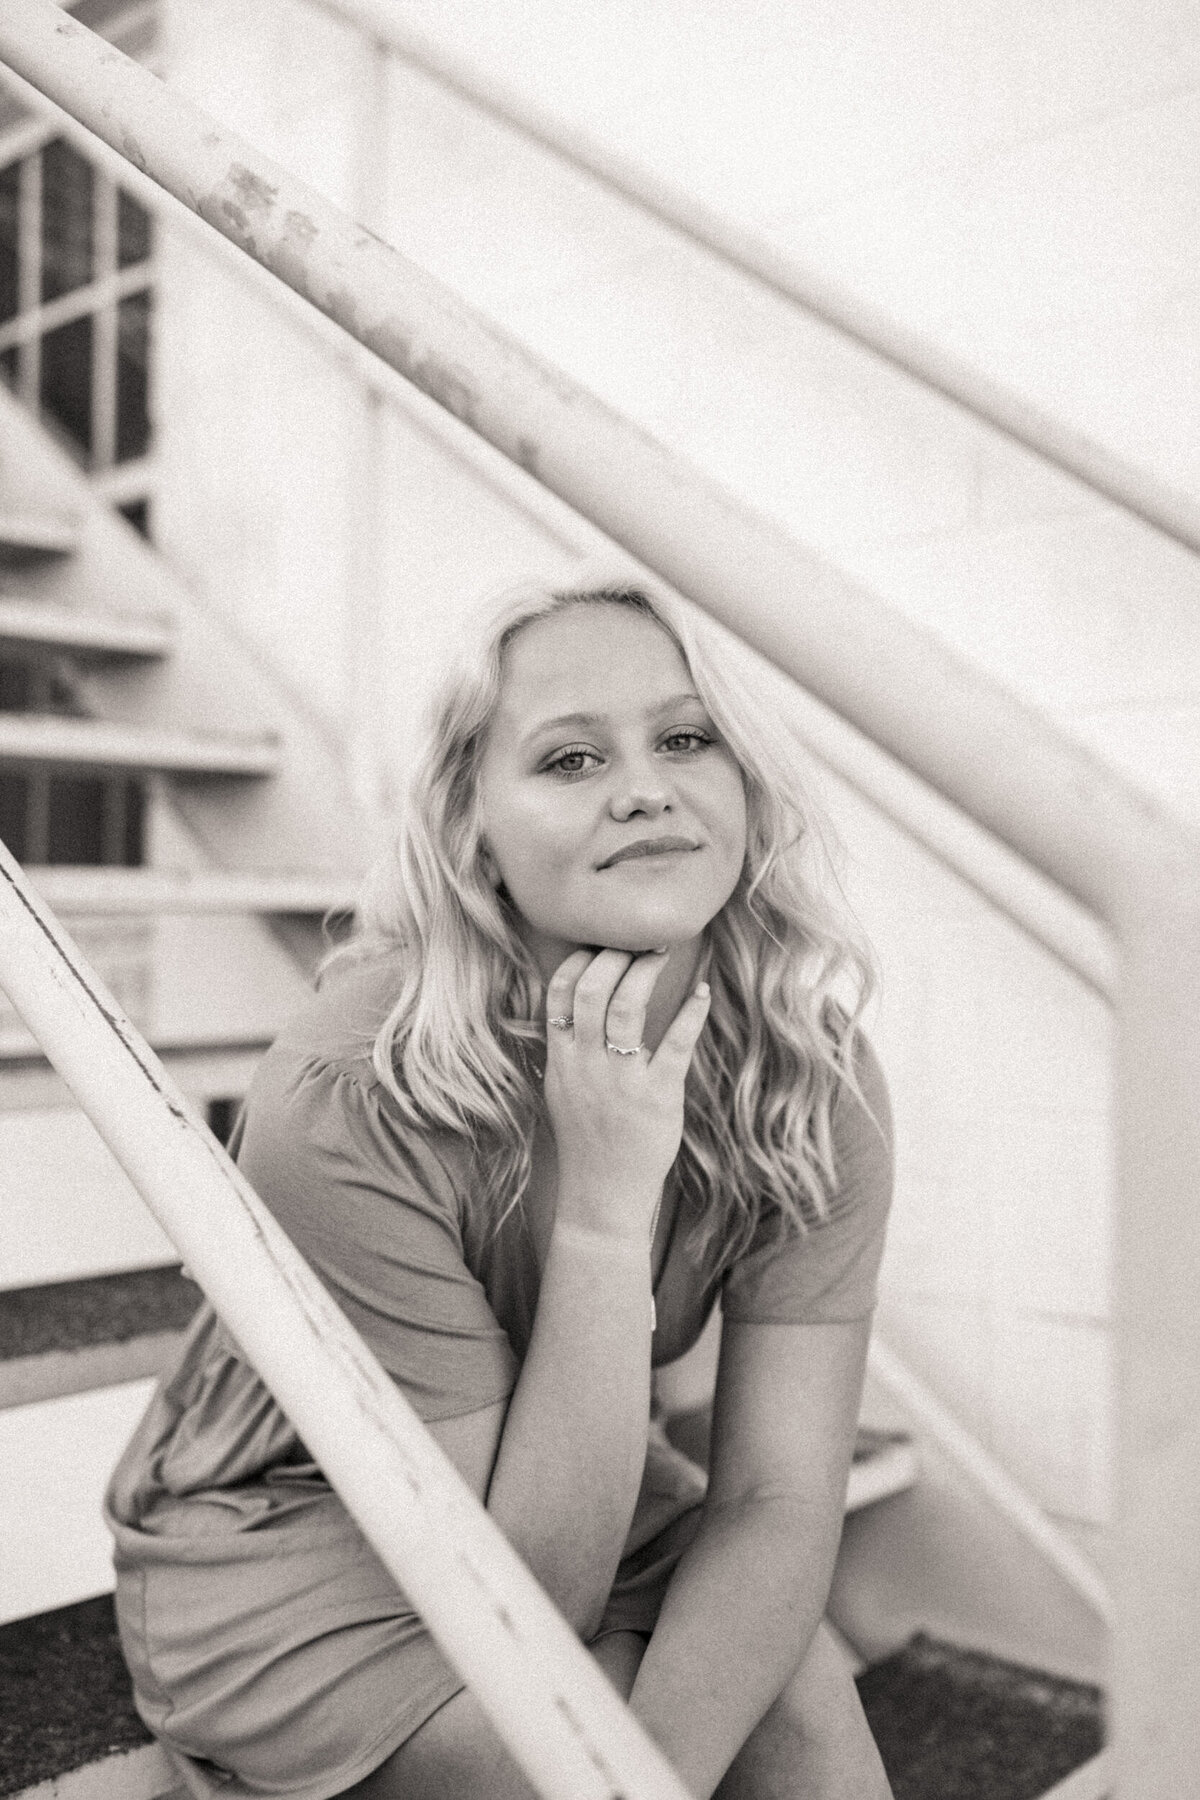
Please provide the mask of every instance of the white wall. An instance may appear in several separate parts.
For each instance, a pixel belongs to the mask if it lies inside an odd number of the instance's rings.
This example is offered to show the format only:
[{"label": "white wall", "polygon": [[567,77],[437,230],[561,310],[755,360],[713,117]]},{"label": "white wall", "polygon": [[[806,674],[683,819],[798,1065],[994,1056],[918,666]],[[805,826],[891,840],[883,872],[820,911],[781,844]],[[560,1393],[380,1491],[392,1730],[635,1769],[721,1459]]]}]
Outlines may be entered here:
[{"label": "white wall", "polygon": [[[477,116],[400,62],[373,68],[362,44],[311,0],[246,9],[224,0],[172,5],[170,68],[189,91],[603,395],[1178,806],[1200,812],[1200,633],[1194,560],[814,322]],[[745,10],[717,0],[395,0],[395,11],[778,242],[1186,490],[1200,485],[1196,358],[1200,17],[1187,0],[882,4],[770,0]],[[895,1088],[902,1170],[882,1318],[894,1339],[1044,1503],[1091,1539],[1107,1514],[1107,1021],[1098,1002],[843,791],[831,799],[851,851],[851,891],[880,948],[886,978],[877,1028]],[[353,380],[194,250],[177,249],[163,344],[164,542],[390,795],[410,746],[415,693],[480,591],[564,562],[561,546],[401,413],[372,414]],[[376,554],[363,556],[364,519],[380,520]]]}]

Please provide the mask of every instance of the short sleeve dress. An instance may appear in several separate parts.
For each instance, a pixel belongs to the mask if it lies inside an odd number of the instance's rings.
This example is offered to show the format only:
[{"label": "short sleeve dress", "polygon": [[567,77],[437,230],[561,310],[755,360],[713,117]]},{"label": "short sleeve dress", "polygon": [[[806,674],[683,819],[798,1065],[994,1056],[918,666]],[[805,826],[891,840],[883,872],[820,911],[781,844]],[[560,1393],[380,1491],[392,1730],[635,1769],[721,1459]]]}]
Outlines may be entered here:
[{"label": "short sleeve dress", "polygon": [[[111,1481],[105,1511],[115,1542],[117,1619],[139,1709],[195,1794],[328,1800],[376,1768],[462,1686],[228,1332],[204,1304]],[[233,1147],[249,1179],[424,1421],[439,1421],[491,1406],[511,1393],[530,1337],[537,1301],[539,1266],[519,1208],[497,1230],[472,1207],[467,1155],[456,1139],[412,1131],[372,1071],[371,1044],[395,994],[395,970],[377,961],[355,966],[329,982],[275,1043],[257,1070]],[[656,1285],[655,1365],[672,1362],[694,1344],[718,1298],[727,1318],[749,1321],[855,1320],[871,1312],[891,1186],[890,1121],[879,1068],[867,1052],[859,1072],[866,1108],[843,1089],[834,1116],[838,1180],[826,1221],[782,1240],[771,1226],[722,1277],[717,1246],[696,1261],[675,1228]],[[699,1520],[705,1484],[650,1421],[643,1485],[601,1630],[653,1630],[668,1581]]]}]

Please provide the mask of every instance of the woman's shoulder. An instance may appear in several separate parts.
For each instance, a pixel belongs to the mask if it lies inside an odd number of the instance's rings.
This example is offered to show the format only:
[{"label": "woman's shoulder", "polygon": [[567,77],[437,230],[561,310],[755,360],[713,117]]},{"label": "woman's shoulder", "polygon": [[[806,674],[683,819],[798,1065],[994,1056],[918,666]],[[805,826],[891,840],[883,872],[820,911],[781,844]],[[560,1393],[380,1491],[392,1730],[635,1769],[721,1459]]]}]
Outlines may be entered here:
[{"label": "woman's shoulder", "polygon": [[874,1305],[877,1276],[893,1189],[893,1128],[887,1085],[879,1058],[864,1032],[854,1031],[853,1081],[842,1078],[833,1097],[831,1123],[833,1169],[824,1210],[801,1230],[779,1230],[778,1220],[764,1217],[748,1251],[724,1278],[725,1316],[751,1322],[838,1322],[865,1317]]},{"label": "woman's shoulder", "polygon": [[395,1093],[380,1077],[373,1060],[376,1038],[400,994],[401,973],[394,955],[333,964],[311,999],[288,1021],[258,1065],[251,1082],[233,1148],[240,1162],[260,1164],[265,1154],[275,1165],[326,1156],[343,1163],[385,1168],[392,1173],[419,1171],[428,1182],[437,1171],[439,1187],[447,1177],[457,1180],[460,1157],[445,1133],[423,1128],[408,1115]]},{"label": "woman's shoulder", "polygon": [[376,1037],[399,997],[402,974],[396,955],[379,955],[368,958],[338,961],[329,968],[306,1003],[285,1023],[263,1061],[280,1065],[302,1061],[313,1067],[345,1072],[369,1083],[374,1077],[372,1058]]},{"label": "woman's shoulder", "polygon": [[831,1116],[835,1169],[865,1160],[880,1170],[890,1172],[894,1153],[894,1123],[888,1085],[883,1066],[871,1040],[860,1027],[854,1030],[851,1058],[853,1080],[841,1079],[835,1093]]}]

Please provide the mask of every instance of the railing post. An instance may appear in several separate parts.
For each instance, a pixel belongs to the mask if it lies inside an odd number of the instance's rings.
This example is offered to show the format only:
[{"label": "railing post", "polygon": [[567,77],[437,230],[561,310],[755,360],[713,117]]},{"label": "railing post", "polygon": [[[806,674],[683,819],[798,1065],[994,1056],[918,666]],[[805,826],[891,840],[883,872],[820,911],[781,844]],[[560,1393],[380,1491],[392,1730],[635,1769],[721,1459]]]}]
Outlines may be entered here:
[{"label": "railing post", "polygon": [[1118,1209],[1115,1223],[1114,1312],[1117,1513],[1112,1573],[1118,1621],[1113,1650],[1112,1719],[1119,1800],[1191,1800],[1200,1790],[1200,856],[1163,871],[1147,869],[1143,884],[1129,895],[1119,927],[1123,950],[1117,1020],[1116,1075]]}]

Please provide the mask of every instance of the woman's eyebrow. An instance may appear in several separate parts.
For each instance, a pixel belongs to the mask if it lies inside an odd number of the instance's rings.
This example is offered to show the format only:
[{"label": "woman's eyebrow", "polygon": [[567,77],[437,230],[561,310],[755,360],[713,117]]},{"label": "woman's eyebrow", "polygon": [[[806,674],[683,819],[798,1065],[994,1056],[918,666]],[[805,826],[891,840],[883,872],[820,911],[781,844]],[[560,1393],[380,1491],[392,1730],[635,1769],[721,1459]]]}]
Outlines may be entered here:
[{"label": "woman's eyebrow", "polygon": [[524,742],[529,742],[547,731],[576,726],[586,728],[603,722],[604,714],[577,712],[557,716],[540,722],[525,734]]},{"label": "woman's eyebrow", "polygon": [[[585,728],[605,723],[609,715],[593,712],[572,712],[539,722],[526,733],[523,741],[528,743],[547,731],[571,727]],[[684,702],[695,702],[702,705],[698,695],[691,691],[684,691],[655,703],[646,710],[646,717],[651,718],[670,711]]]}]

